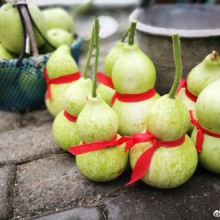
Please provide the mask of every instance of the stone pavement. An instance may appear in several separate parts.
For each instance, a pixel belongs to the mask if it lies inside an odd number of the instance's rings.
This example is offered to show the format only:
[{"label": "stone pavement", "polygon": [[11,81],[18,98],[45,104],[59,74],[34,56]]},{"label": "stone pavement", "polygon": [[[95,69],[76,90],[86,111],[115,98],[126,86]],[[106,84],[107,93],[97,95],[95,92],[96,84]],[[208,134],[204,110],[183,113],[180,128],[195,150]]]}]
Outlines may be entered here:
[{"label": "stone pavement", "polygon": [[77,169],[74,156],[70,155],[59,148],[54,141],[51,130],[52,120],[51,116],[44,110],[24,114],[14,113],[9,113],[0,111],[1,124],[0,141],[0,219],[27,219],[50,220],[79,220],[115,220],[134,219],[138,220],[177,219],[214,219],[213,212],[220,209],[220,179],[218,175],[210,173],[200,168],[196,172],[190,181],[178,188],[170,190],[163,190],[155,189],[146,185],[140,181],[128,187],[123,186],[129,179],[131,172],[129,166],[123,175],[117,179],[113,181],[105,183],[99,183],[93,182],[85,178]]},{"label": "stone pavement", "polygon": [[[0,220],[9,219],[67,220],[131,220],[188,219],[199,220],[216,219],[213,215],[214,210],[220,210],[220,179],[218,175],[210,173],[200,168],[196,172],[190,180],[185,184],[178,188],[170,190],[161,190],[150,187],[140,181],[128,187],[123,186],[129,179],[131,172],[129,166],[121,177],[113,181],[105,183],[98,183],[90,181],[80,174],[77,168],[74,157],[60,149],[56,144],[53,138],[51,128],[53,118],[44,110],[22,114],[18,113],[12,113],[0,111]],[[102,64],[105,55],[114,42],[110,38],[103,48],[100,61]],[[85,62],[84,55],[80,66]]]}]

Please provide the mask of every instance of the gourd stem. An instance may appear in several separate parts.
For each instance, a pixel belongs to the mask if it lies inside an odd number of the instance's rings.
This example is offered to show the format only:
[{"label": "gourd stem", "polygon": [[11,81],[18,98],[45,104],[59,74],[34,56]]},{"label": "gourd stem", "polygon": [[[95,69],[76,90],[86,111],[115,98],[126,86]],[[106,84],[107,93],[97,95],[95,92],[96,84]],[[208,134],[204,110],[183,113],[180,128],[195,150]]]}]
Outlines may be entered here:
[{"label": "gourd stem", "polygon": [[126,38],[128,35],[130,31],[130,26],[123,35],[122,39],[121,40],[122,43],[124,43]]},{"label": "gourd stem", "polygon": [[169,93],[169,97],[171,98],[175,98],[176,93],[182,76],[182,66],[181,51],[179,35],[178,34],[174,34],[172,37],[173,41],[173,51],[174,55],[175,69],[175,77],[174,82],[171,89]]},{"label": "gourd stem", "polygon": [[96,49],[95,60],[94,68],[93,79],[92,96],[94,98],[98,95],[96,94],[97,80],[97,71],[98,67],[99,55],[99,22],[98,18],[95,19],[94,32],[94,36]]},{"label": "gourd stem", "polygon": [[88,78],[87,72],[88,72],[89,65],[91,61],[93,48],[94,44],[94,27],[91,34],[90,44],[89,45],[89,50],[88,52],[86,65],[83,72],[83,78],[86,79]]},{"label": "gourd stem", "polygon": [[211,60],[214,61],[218,59],[219,57],[217,52],[216,51],[212,51],[211,56]]},{"label": "gourd stem", "polygon": [[134,43],[134,39],[136,28],[137,20],[135,19],[134,18],[130,27],[130,30],[128,43],[129,45],[133,45]]}]

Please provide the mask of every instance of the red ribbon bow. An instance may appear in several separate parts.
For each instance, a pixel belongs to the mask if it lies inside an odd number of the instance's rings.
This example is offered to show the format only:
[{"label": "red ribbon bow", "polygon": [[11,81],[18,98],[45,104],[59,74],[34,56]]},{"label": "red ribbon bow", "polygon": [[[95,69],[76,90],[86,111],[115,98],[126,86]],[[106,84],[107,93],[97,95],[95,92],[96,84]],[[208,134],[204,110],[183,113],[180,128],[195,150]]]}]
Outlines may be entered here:
[{"label": "red ribbon bow", "polygon": [[64,111],[64,115],[68,120],[72,122],[76,122],[77,121],[77,117],[74,116],[70,114],[65,110]]},{"label": "red ribbon bow", "polygon": [[109,77],[106,75],[100,72],[98,72],[97,75],[97,81],[102,84],[106,86],[112,88],[110,89],[114,89],[114,87],[111,77]]},{"label": "red ribbon bow", "polygon": [[197,129],[196,144],[197,153],[198,151],[199,153],[202,151],[202,147],[204,140],[204,134],[206,134],[213,137],[220,138],[220,134],[215,133],[206,129],[202,127],[201,126],[193,117],[193,113],[191,109],[189,112],[190,113],[191,123],[195,125]]},{"label": "red ribbon bow", "polygon": [[112,98],[111,101],[112,106],[116,100],[117,99],[122,102],[127,102],[129,103],[134,102],[138,102],[147,100],[153,97],[156,93],[155,89],[153,88],[143,93],[139,94],[120,94],[116,92]]},{"label": "red ribbon bow", "polygon": [[46,95],[46,99],[51,99],[51,84],[63,84],[72,82],[77,80],[80,79],[80,74],[81,73],[77,72],[67,75],[62,76],[55,78],[51,78],[51,80],[48,76],[46,68],[44,70],[44,77],[46,80],[47,88]]},{"label": "red ribbon bow", "polygon": [[76,146],[72,146],[69,148],[69,152],[74,155],[78,155],[90,152],[96,151],[109,147],[115,146],[115,145],[117,138],[117,133],[112,140],[108,141],[100,141],[89,143],[84,143],[80,145]]},{"label": "red ribbon bow", "polygon": [[180,138],[180,139],[172,141],[158,141],[158,139],[148,132],[144,133],[146,134],[135,134],[131,137],[126,136],[119,139],[116,143],[117,144],[121,144],[126,142],[126,149],[128,149],[132,148],[135,144],[139,143],[148,142],[148,141],[152,142],[152,146],[142,153],[142,154],[137,160],[132,173],[131,178],[131,180],[125,185],[127,186],[137,181],[143,177],[148,170],[152,159],[152,157],[156,149],[160,147],[164,147],[169,148],[176,147],[184,143],[185,139],[185,135]]},{"label": "red ribbon bow", "polygon": [[178,89],[176,94],[178,94],[181,88],[185,88],[185,93],[189,99],[190,99],[194,102],[198,101],[197,100],[197,96],[194,95],[188,90],[187,85],[187,81],[185,79],[181,79]]}]

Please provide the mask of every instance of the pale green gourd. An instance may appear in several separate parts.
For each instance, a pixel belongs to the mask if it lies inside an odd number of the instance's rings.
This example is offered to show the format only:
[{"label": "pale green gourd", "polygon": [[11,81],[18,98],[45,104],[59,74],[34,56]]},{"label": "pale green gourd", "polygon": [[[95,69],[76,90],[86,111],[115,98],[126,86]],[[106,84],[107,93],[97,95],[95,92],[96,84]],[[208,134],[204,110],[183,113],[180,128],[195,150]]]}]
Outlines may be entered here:
[{"label": "pale green gourd", "polygon": [[[89,96],[86,104],[81,112],[78,117],[77,124],[78,133],[83,141],[87,143],[99,141],[109,141],[113,139],[117,135],[118,125],[118,118],[116,114],[112,108],[108,105],[106,103],[100,95],[96,93],[96,84],[97,70],[99,51],[99,39],[98,35],[99,31],[99,26],[98,19],[96,19],[94,28],[95,32],[96,56],[94,68],[93,83],[92,95]],[[118,177],[125,170],[127,163],[128,158],[128,154],[125,150],[125,144],[120,146],[114,146],[102,150],[91,152],[86,153],[76,156],[76,162],[79,169],[86,177],[94,181],[107,181],[112,180]]]},{"label": "pale green gourd", "polygon": [[[114,65],[116,61],[122,54],[124,50],[125,42],[125,40],[130,30],[130,26],[129,28],[126,32],[119,43],[118,41],[115,46],[112,49],[107,55],[105,59],[105,74],[110,77],[112,76],[112,70]],[[99,84],[97,91],[103,98],[106,102],[108,104],[111,106],[111,100],[114,94],[115,94],[115,90],[109,87],[102,84]]]},{"label": "pale green gourd", "polygon": [[[50,78],[54,78],[66,75],[72,74],[79,71],[76,63],[72,57],[70,52],[70,48],[66,45],[62,45],[51,55],[48,61],[46,66],[49,79]],[[46,100],[46,105],[49,112],[55,117],[58,113],[64,109],[64,95],[67,90],[71,85],[75,83],[75,80],[74,82],[62,84],[54,85],[56,84],[51,84],[51,92],[52,98]]]},{"label": "pale green gourd", "polygon": [[[130,32],[129,41],[128,45],[125,45],[123,54],[115,61],[113,68],[112,75],[113,83],[117,92],[121,94],[138,94],[146,92],[154,87],[156,78],[156,72],[154,66],[152,62],[140,49],[134,42],[134,37],[136,25],[136,20],[131,25]],[[130,103],[122,102],[116,99],[113,108],[116,112],[118,116],[119,120],[119,134],[124,135],[131,135],[143,131],[146,127],[146,114],[149,108],[160,96],[156,93],[153,97],[147,100],[139,102],[132,102]]]},{"label": "pale green gourd", "polygon": [[[197,166],[198,158],[195,147],[191,140],[186,134],[189,124],[189,114],[185,106],[181,103],[182,102],[174,97],[181,77],[182,68],[181,67],[181,58],[179,37],[176,33],[173,37],[176,70],[176,74],[173,86],[169,94],[162,97],[154,103],[147,113],[147,128],[149,132],[155,136],[158,140],[165,141],[169,140],[170,141],[178,139],[185,135],[185,139],[184,143],[178,146],[170,148],[166,148],[162,146],[156,149],[153,155],[149,169],[141,180],[151,186],[159,188],[173,188],[181,185],[187,181],[193,174]],[[132,169],[133,169],[138,159],[146,149],[152,146],[152,142],[145,142],[147,143],[137,144],[130,150],[130,162]]]}]

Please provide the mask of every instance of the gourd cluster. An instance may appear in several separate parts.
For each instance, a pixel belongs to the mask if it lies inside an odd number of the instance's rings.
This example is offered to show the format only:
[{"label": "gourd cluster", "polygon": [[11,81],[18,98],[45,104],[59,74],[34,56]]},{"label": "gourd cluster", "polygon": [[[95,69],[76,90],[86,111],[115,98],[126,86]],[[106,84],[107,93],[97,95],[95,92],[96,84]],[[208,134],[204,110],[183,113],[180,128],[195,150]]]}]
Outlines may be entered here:
[{"label": "gourd cluster", "polygon": [[[75,155],[78,168],[83,175],[92,180],[101,182],[113,180],[122,174],[126,168],[129,160],[133,171],[130,184],[140,179],[147,184],[159,188],[174,188],[188,181],[195,171],[199,160],[200,164],[212,172],[220,173],[220,126],[220,99],[217,95],[220,89],[220,59],[216,51],[206,57],[204,61],[191,71],[186,81],[181,81],[182,71],[180,39],[178,34],[173,34],[173,47],[175,70],[175,76],[173,85],[169,93],[160,97],[154,88],[156,80],[156,72],[153,62],[142,51],[134,41],[136,26],[136,21],[134,20],[120,42],[118,42],[105,58],[105,74],[98,73],[99,53],[99,22],[96,17],[91,35],[87,61],[82,76],[80,77],[78,67],[73,59],[67,46],[61,46],[52,54],[47,64],[45,74],[47,81],[48,89],[46,97],[46,104],[49,111],[55,118],[53,125],[53,135],[58,145],[65,150]],[[88,78],[87,73],[92,59],[94,63],[93,79]],[[198,95],[198,101],[186,100]],[[193,128],[192,137],[188,136]],[[93,53],[95,58],[91,59]]]}]

